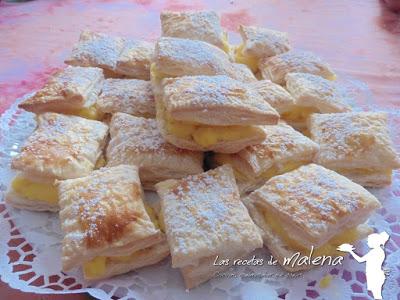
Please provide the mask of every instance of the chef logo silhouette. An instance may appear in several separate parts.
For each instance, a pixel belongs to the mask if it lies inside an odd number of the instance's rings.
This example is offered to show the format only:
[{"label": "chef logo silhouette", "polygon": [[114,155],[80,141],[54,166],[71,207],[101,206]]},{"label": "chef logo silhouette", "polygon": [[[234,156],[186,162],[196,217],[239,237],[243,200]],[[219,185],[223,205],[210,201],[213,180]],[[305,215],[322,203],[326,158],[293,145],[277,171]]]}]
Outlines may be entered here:
[{"label": "chef logo silhouette", "polygon": [[342,244],[336,249],[343,252],[348,252],[358,263],[366,262],[366,269],[367,289],[372,292],[374,299],[382,299],[381,293],[383,284],[385,280],[385,273],[382,267],[385,257],[384,246],[389,239],[389,235],[385,232],[378,233],[374,233],[369,235],[367,241],[368,246],[372,249],[368,253],[361,257],[356,254],[353,250],[356,249],[350,244]]}]

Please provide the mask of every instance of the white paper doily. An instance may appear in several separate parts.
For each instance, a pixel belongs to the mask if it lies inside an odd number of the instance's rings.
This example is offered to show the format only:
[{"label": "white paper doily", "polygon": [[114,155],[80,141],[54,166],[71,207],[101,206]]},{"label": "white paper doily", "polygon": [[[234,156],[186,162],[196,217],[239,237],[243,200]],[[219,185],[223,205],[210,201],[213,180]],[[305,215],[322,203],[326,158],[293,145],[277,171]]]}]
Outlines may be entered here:
[{"label": "white paper doily", "polygon": [[[12,287],[26,292],[45,293],[74,293],[87,292],[95,297],[103,299],[226,299],[286,299],[290,300],[307,299],[373,299],[366,291],[365,266],[348,257],[344,258],[344,264],[338,267],[326,266],[306,272],[295,278],[290,277],[278,267],[265,265],[261,267],[239,267],[226,272],[232,274],[230,278],[216,278],[189,292],[185,290],[179,271],[170,268],[169,258],[159,264],[107,280],[99,282],[89,287],[83,280],[81,275],[78,271],[66,274],[60,271],[60,248],[61,234],[57,214],[32,212],[15,209],[4,204],[3,196],[13,176],[10,166],[11,158],[17,154],[22,143],[35,127],[34,115],[17,109],[17,102],[2,115],[0,123],[0,267],[1,279]],[[389,233],[390,239],[386,245],[386,256],[385,267],[388,273],[383,292],[383,298],[389,300],[400,298],[400,172],[395,172],[393,185],[389,188],[371,191],[382,201],[383,208],[371,217],[370,224],[378,231],[384,230]],[[370,92],[364,84],[355,80],[342,77],[342,83],[353,92],[355,99],[353,104],[362,110],[378,110],[379,105],[373,102]],[[400,143],[400,112],[390,112],[391,127],[397,128],[392,133],[398,150]],[[327,288],[320,288],[320,281],[326,274],[331,274],[332,280]],[[270,254],[264,249],[259,249],[255,253],[258,258],[269,259]],[[364,241],[357,245],[357,252],[364,254],[368,251]]]}]

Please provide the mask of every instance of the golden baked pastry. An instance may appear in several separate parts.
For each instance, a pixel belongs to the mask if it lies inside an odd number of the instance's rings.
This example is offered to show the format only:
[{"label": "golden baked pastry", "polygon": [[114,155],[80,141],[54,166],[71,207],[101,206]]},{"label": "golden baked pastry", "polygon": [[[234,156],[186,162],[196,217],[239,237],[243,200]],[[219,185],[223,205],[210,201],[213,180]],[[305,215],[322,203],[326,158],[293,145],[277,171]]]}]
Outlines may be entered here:
[{"label": "golden baked pastry", "polygon": [[55,179],[64,179],[75,178],[88,175],[95,167],[97,162],[101,157],[103,148],[108,131],[108,126],[98,121],[89,120],[75,116],[70,116],[53,113],[45,113],[38,116],[38,127],[27,140],[22,148],[21,153],[12,160],[11,167],[19,172],[13,181],[6,196],[6,202],[16,207],[41,211],[46,210],[57,211],[59,207],[57,191],[54,185]]},{"label": "golden baked pastry", "polygon": [[137,40],[125,40],[124,47],[121,53],[117,59],[115,70],[114,72],[120,77],[123,76],[123,77],[140,79],[145,80],[150,80],[150,69],[151,61],[154,51],[154,44],[149,42]]},{"label": "golden baked pastry", "polygon": [[352,109],[350,105],[349,106],[350,97],[346,90],[334,82],[326,79],[320,76],[306,73],[290,73],[286,75],[286,88],[295,100],[295,105],[289,110],[281,114],[281,118],[297,129],[304,130],[306,127],[307,120],[310,114],[315,113],[334,113],[351,111]]},{"label": "golden baked pastry", "polygon": [[314,74],[329,80],[333,80],[337,77],[328,64],[321,60],[320,58],[311,52],[293,50],[268,58],[264,58],[259,61],[259,69],[263,79],[268,79],[280,85],[284,85],[286,81],[285,78],[287,74],[297,72]]},{"label": "golden baked pastry", "polygon": [[259,144],[247,147],[237,153],[231,154],[224,154],[218,153],[214,155],[213,160],[216,165],[230,164],[232,166],[240,192],[243,193],[255,190],[271,178],[277,175],[285,173],[295,169],[302,165],[308,164],[312,162],[318,150],[318,145],[311,140],[295,130],[288,125],[281,123],[277,125],[262,126],[266,133],[266,139]]},{"label": "golden baked pastry", "polygon": [[191,174],[196,174],[202,172],[203,157],[203,153],[180,149],[166,142],[158,129],[156,120],[137,117],[122,113],[117,113],[113,115],[110,124],[110,132],[111,138],[107,150],[107,166],[115,166],[121,164],[128,164],[137,165],[140,169],[140,175],[141,181],[145,189],[153,189],[155,183],[168,179],[175,178],[181,178]]},{"label": "golden baked pastry", "polygon": [[239,30],[242,40],[242,44],[235,48],[235,60],[239,63],[246,64],[253,72],[257,72],[260,59],[269,57],[284,53],[290,50],[290,45],[287,33],[269,29],[260,27],[240,25]]},{"label": "golden baked pastry", "polygon": [[155,52],[151,69],[151,79],[156,88],[163,78],[199,75],[226,75],[238,80],[246,82],[257,80],[254,76],[249,74],[241,65],[232,63],[228,55],[223,51],[217,47],[208,43],[202,41],[167,37],[162,37],[156,42]]},{"label": "golden baked pastry", "polygon": [[76,267],[82,267],[85,280],[96,280],[127,272],[134,269],[159,262],[170,253],[164,235],[151,219],[146,210],[143,200],[143,194],[136,166],[120,165],[112,168],[104,168],[94,171],[90,175],[81,178],[64,180],[57,183],[60,197],[60,215],[61,227],[64,233],[62,244],[62,265],[64,272]]},{"label": "golden baked pastry", "polygon": [[78,43],[73,48],[71,55],[65,61],[66,64],[85,67],[98,67],[103,69],[106,77],[115,77],[119,78],[124,77],[141,79],[145,80],[149,80],[150,76],[150,63],[154,48],[153,44],[143,41],[130,40],[123,38],[110,36],[106,34],[86,30],[81,33]]},{"label": "golden baked pastry", "polygon": [[290,94],[290,93],[281,86],[272,82],[269,80],[261,80],[249,83],[249,85],[255,89],[264,99],[266,101],[281,115],[286,112],[292,110],[295,105],[295,100]]},{"label": "golden baked pastry", "polygon": [[125,44],[125,40],[120,37],[114,37],[101,33],[86,30],[81,32],[78,43],[73,47],[71,55],[64,61],[66,64],[74,66],[91,67],[98,67],[103,69],[106,77],[115,76],[115,72],[117,60],[120,55],[121,54]]},{"label": "golden baked pastry", "polygon": [[219,15],[214,11],[203,11],[181,12],[163,11],[160,16],[162,36],[167,37],[172,37],[204,41],[218,47],[228,53],[229,53],[229,46],[227,34],[221,27]]},{"label": "golden baked pastry", "polygon": [[315,162],[344,175],[360,185],[371,187],[379,187],[391,184],[392,170],[400,168],[400,160],[391,140],[387,126],[387,117],[385,113],[369,112],[348,112],[350,113],[328,114],[312,114],[309,121],[310,136],[314,141],[320,145],[320,151],[316,158]]},{"label": "golden baked pastry", "polygon": [[68,67],[54,74],[47,82],[43,88],[27,99],[19,104],[19,108],[36,113],[53,112],[76,115],[90,119],[100,119],[101,117],[95,105],[103,84],[104,77],[102,69],[94,67],[87,67],[89,68],[68,66]]},{"label": "golden baked pastry", "polygon": [[256,125],[267,124],[276,124],[279,119],[279,115],[263,98],[258,92],[247,84],[225,76],[189,76],[164,79],[162,83],[162,97],[157,103],[157,118],[161,132],[167,141],[181,148],[199,151],[213,151],[225,153],[234,153],[250,145],[260,143],[265,137],[264,131]]},{"label": "golden baked pastry", "polygon": [[232,169],[228,164],[201,174],[189,176],[180,180],[168,180],[157,184],[156,188],[161,200],[161,211],[164,221],[167,238],[171,253],[173,268],[180,268],[187,288],[192,288],[210,279],[217,271],[221,271],[223,267],[217,268],[211,264],[217,255],[226,258],[239,258],[245,256],[257,248],[262,247],[262,239],[258,229],[251,219],[246,209],[240,200]]},{"label": "golden baked pastry", "polygon": [[268,247],[272,254],[287,271],[292,272],[313,267],[312,264],[294,265],[284,264],[284,257],[290,258],[294,253],[298,252],[308,256],[313,246],[313,256],[331,256],[342,255],[335,249],[343,243],[353,243],[367,236],[372,230],[364,223],[372,212],[380,206],[380,202],[371,194],[361,186],[335,172],[315,164],[309,164],[287,173],[272,178],[263,186],[249,195],[244,201],[254,221],[262,230],[264,244]]},{"label": "golden baked pastry", "polygon": [[154,118],[156,113],[155,110],[155,102],[151,84],[149,81],[134,79],[105,79],[102,92],[97,101],[97,108],[103,113],[113,114],[119,112],[121,112],[141,117]]}]

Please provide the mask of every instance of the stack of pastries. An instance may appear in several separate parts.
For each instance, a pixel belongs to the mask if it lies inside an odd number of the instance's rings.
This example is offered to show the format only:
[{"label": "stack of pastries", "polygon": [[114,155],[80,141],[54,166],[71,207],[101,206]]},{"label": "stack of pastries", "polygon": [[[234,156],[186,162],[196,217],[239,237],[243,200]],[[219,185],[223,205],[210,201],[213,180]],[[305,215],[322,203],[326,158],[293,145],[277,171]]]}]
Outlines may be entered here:
[{"label": "stack of pastries", "polygon": [[[319,255],[338,255],[335,248],[342,243],[356,242],[371,232],[366,220],[381,203],[363,187],[382,187],[391,183],[392,171],[400,167],[400,160],[394,149],[387,127],[387,117],[384,113],[352,111],[347,93],[335,80],[336,76],[328,64],[314,54],[292,48],[286,33],[253,26],[242,26],[238,29],[243,41],[239,46],[230,45],[218,15],[211,11],[196,12],[162,12],[161,17],[162,36],[154,43],[84,31],[65,62],[68,66],[54,75],[43,88],[18,106],[37,115],[37,127],[10,165],[17,173],[6,196],[7,203],[18,208],[36,211],[58,211],[64,235],[61,258],[64,272],[80,266],[87,281],[102,279],[156,263],[171,255],[172,268],[179,268],[187,288],[194,288],[225,268],[213,266],[214,257],[245,258],[256,248],[267,247],[279,261],[295,252],[307,253],[312,246]],[[146,202],[144,189],[158,192],[160,202]],[[300,270],[285,265],[289,272]]]}]

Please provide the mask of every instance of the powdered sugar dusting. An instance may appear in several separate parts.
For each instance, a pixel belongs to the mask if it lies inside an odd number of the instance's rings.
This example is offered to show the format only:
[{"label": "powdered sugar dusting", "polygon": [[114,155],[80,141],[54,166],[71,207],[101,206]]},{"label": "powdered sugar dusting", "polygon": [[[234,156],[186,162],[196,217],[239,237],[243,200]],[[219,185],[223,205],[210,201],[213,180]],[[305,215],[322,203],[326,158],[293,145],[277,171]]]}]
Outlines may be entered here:
[{"label": "powdered sugar dusting", "polygon": [[162,36],[201,40],[209,43],[223,49],[224,48],[223,37],[223,32],[218,14],[213,11],[180,12],[173,12],[167,11],[161,13],[160,17],[161,21]]},{"label": "powdered sugar dusting", "polygon": [[310,120],[310,126],[311,138],[320,145],[320,151],[317,158],[317,162],[328,167],[343,168],[350,168],[392,169],[400,165],[400,161],[393,146],[387,127],[386,115],[384,113],[366,112],[355,112],[353,113],[327,114],[313,114]]},{"label": "powdered sugar dusting", "polygon": [[301,228],[308,228],[308,231],[315,232],[322,236],[328,233],[337,227],[338,223],[355,213],[361,218],[367,216],[371,211],[379,206],[379,202],[366,190],[342,176],[334,172],[314,164],[310,164],[299,168],[294,171],[278,176],[274,177],[270,180],[261,188],[251,195],[261,204],[266,204],[270,205],[288,217]]},{"label": "powdered sugar dusting", "polygon": [[268,57],[280,54],[288,51],[290,47],[287,33],[260,27],[250,26],[240,26],[239,29],[241,35],[244,42],[244,46],[243,53],[258,58]]},{"label": "powdered sugar dusting", "polygon": [[154,59],[156,69],[167,77],[172,77],[196,75],[226,75],[244,82],[249,81],[249,77],[243,78],[243,71],[238,72],[237,66],[231,62],[229,56],[223,51],[217,47],[202,41],[167,37],[161,37],[156,44]]},{"label": "powdered sugar dusting", "polygon": [[101,111],[108,113],[122,112],[138,116],[148,117],[155,116],[155,105],[154,96],[152,90],[151,83],[147,81],[134,79],[107,79],[104,83],[102,92],[97,102],[97,105]]},{"label": "powdered sugar dusting", "polygon": [[332,79],[335,75],[328,64],[322,61],[321,58],[310,52],[306,51],[291,50],[285,53],[274,56],[270,58],[265,58],[260,61],[259,67],[264,79],[270,79],[274,82],[280,84],[285,84],[285,77],[288,73],[297,72],[309,73],[321,76],[328,79]]},{"label": "powdered sugar dusting", "polygon": [[117,60],[123,49],[124,45],[124,39],[117,37],[112,37],[104,34],[88,31],[82,31],[79,41],[74,47],[70,57],[65,61],[67,64],[83,66],[92,66],[104,68],[110,70],[114,70],[116,66]]},{"label": "powdered sugar dusting", "polygon": [[221,253],[222,249],[227,249],[233,253],[239,250],[254,249],[259,237],[256,229],[243,205],[240,201],[237,186],[230,166],[226,165],[201,174],[189,176],[182,180],[171,183],[165,181],[165,190],[162,182],[156,187],[162,199],[162,204],[167,236],[170,244],[174,262],[174,255],[183,256],[187,258],[191,257],[195,259]]},{"label": "powdered sugar dusting", "polygon": [[184,109],[190,107],[193,109],[211,109],[223,106],[228,108],[237,107],[244,115],[246,110],[255,110],[268,112],[272,113],[273,111],[268,103],[264,101],[260,94],[248,84],[235,80],[227,76],[221,75],[219,76],[188,76],[177,78],[164,80],[163,84],[164,88],[164,96],[163,98],[167,111],[178,109]]},{"label": "powdered sugar dusting", "polygon": [[301,73],[289,73],[286,77],[286,87],[288,90],[296,100],[296,104],[300,106],[309,106],[318,108],[321,113],[339,112],[350,111],[352,107],[347,103],[350,103],[350,96],[343,87],[334,82],[313,74]]},{"label": "powdered sugar dusting", "polygon": [[144,153],[148,152],[155,153],[163,153],[168,151],[177,152],[181,151],[181,150],[166,142],[159,131],[156,119],[148,119],[131,116],[123,113],[118,113],[114,114],[110,126],[110,132],[112,140],[110,141],[108,155],[110,159],[114,159],[117,156],[123,155],[123,153]]},{"label": "powdered sugar dusting", "polygon": [[83,118],[53,113],[45,113],[38,116],[38,128],[27,140],[19,155],[13,160],[12,164],[13,168],[27,172],[40,173],[46,176],[60,179],[73,178],[86,175],[93,169],[98,158],[101,152],[101,147],[108,132],[108,127],[104,124],[98,121],[88,120]]},{"label": "powdered sugar dusting", "polygon": [[[110,244],[120,239],[127,229],[129,231],[135,222],[139,222],[143,225],[143,221],[137,221],[140,219],[149,220],[148,216],[144,213],[144,209],[141,196],[142,195],[136,167],[130,166],[122,165],[112,168],[104,168],[95,171],[87,177],[65,181],[60,183],[60,196],[61,216],[69,215],[69,219],[64,219],[63,228],[68,234],[71,230],[75,233],[74,238],[84,242],[87,248],[93,248],[102,247],[105,243]],[[71,219],[76,223],[65,221]],[[69,239],[74,237],[67,235]]]}]

